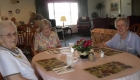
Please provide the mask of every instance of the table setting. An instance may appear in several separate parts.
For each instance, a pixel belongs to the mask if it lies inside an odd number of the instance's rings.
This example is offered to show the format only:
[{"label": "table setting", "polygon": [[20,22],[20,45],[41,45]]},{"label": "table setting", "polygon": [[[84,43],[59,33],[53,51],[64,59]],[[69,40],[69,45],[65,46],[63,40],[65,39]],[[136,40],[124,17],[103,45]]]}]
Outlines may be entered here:
[{"label": "table setting", "polygon": [[[45,80],[49,79],[52,80],[62,80],[60,79],[67,80],[101,80],[99,79],[106,80],[114,79],[117,80],[138,80],[140,79],[139,74],[140,76],[140,63],[139,65],[140,59],[135,56],[131,54],[124,52],[108,48],[98,48],[92,47],[92,48],[88,50],[86,49],[88,52],[88,57],[86,58],[81,58],[79,52],[78,54],[78,49],[75,48],[75,45],[77,45],[77,43],[69,43],[69,46],[67,47],[58,48],[59,52],[58,54],[48,54],[47,50],[38,54],[33,58],[32,63],[35,69],[41,77]],[[81,41],[88,42],[89,44],[88,43],[87,47],[90,46],[90,41],[81,39]],[[37,63],[41,61],[45,61],[43,62],[45,63],[45,68],[42,64],[44,63]],[[48,61],[46,61],[43,60],[47,60]],[[45,69],[48,68],[48,70]],[[80,44],[82,44],[81,42]],[[49,61],[50,59],[50,63]]]}]

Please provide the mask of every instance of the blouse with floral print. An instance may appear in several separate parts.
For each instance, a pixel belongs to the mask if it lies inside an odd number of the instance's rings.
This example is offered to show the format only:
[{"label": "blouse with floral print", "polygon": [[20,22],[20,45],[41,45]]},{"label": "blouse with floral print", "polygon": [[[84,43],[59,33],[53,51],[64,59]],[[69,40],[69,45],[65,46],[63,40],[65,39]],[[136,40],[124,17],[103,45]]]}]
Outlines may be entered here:
[{"label": "blouse with floral print", "polygon": [[40,33],[36,35],[35,39],[35,43],[34,46],[35,44],[34,49],[36,51],[43,51],[48,49],[49,48],[55,48],[61,46],[59,38],[56,32],[51,31],[50,36],[47,38],[44,36],[42,32],[40,32]]}]

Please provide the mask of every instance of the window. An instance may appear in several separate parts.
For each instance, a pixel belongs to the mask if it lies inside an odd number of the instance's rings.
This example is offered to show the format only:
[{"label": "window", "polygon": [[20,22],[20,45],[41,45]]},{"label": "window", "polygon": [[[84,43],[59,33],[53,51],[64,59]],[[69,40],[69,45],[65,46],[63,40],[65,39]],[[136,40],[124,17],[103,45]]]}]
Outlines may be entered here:
[{"label": "window", "polygon": [[63,23],[66,25],[72,25],[77,24],[78,14],[78,4],[76,3],[48,3],[49,15],[49,19],[55,19],[56,21],[56,25],[62,25],[62,21],[60,21],[61,16],[65,16],[66,17],[66,21]]}]

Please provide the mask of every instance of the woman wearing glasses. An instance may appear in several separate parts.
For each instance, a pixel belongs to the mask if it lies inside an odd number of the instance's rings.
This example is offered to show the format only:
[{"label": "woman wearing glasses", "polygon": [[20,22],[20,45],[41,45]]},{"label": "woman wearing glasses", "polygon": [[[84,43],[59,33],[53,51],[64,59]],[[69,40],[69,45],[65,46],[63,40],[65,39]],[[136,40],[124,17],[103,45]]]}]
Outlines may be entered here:
[{"label": "woman wearing glasses", "polygon": [[56,32],[54,31],[52,31],[52,27],[50,21],[49,21],[46,19],[42,19],[39,24],[39,31],[40,33],[35,36],[35,40],[34,51],[34,55],[35,55],[39,52],[41,52],[51,48],[56,48],[61,47],[60,41],[58,36]]},{"label": "woman wearing glasses", "polygon": [[38,80],[34,73],[34,70],[32,69],[30,64],[27,59],[24,55],[22,51],[18,48],[16,47],[17,41],[17,29],[13,22],[9,21],[2,21],[4,22],[0,22],[0,71],[3,77],[7,80]]}]

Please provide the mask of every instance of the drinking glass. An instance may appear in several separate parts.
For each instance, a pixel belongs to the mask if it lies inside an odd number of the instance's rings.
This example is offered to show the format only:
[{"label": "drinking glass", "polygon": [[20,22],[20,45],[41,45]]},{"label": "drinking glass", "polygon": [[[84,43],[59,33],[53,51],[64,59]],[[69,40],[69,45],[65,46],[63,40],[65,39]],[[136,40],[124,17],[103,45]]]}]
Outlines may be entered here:
[{"label": "drinking glass", "polygon": [[67,54],[66,56],[67,66],[72,66],[73,64],[73,55],[71,54]]},{"label": "drinking glass", "polygon": [[74,49],[72,48],[74,45],[74,43],[69,43],[70,53],[73,53],[74,51]]}]

